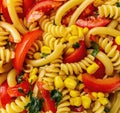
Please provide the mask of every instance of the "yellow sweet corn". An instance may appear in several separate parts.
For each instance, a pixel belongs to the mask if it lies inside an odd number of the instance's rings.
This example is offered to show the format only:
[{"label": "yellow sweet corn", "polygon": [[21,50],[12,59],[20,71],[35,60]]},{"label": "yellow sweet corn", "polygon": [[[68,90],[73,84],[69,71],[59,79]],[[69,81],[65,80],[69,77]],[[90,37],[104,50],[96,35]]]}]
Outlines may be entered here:
[{"label": "yellow sweet corn", "polygon": [[70,98],[70,105],[75,106],[80,106],[81,104],[81,97],[72,97],[74,98]]},{"label": "yellow sweet corn", "polygon": [[82,83],[80,84],[79,85],[79,90],[82,90],[84,88],[84,84]]},{"label": "yellow sweet corn", "polygon": [[105,96],[104,93],[100,92],[98,92],[97,95],[98,98],[103,98]]},{"label": "yellow sweet corn", "polygon": [[78,36],[82,38],[84,37],[83,33],[83,29],[78,27]]},{"label": "yellow sweet corn", "polygon": [[90,30],[86,27],[84,28],[83,29],[83,34],[85,34]]},{"label": "yellow sweet corn", "polygon": [[96,72],[99,67],[96,63],[94,63],[87,68],[87,73],[92,74]]},{"label": "yellow sweet corn", "polygon": [[98,99],[98,101],[103,105],[109,104],[107,103],[109,102],[107,98],[102,98],[104,97]]},{"label": "yellow sweet corn", "polygon": [[120,36],[117,36],[115,39],[116,44],[120,45]]},{"label": "yellow sweet corn", "polygon": [[71,90],[70,92],[70,96],[73,97],[78,97],[80,94],[80,92],[76,90]]},{"label": "yellow sweet corn", "polygon": [[51,51],[50,47],[46,46],[42,46],[41,48],[41,52],[46,54],[50,54],[51,52]]},{"label": "yellow sweet corn", "polygon": [[68,55],[72,53],[73,51],[74,53],[74,47],[73,49],[72,47],[68,49],[65,54]]},{"label": "yellow sweet corn", "polygon": [[64,81],[65,86],[70,89],[75,89],[76,85],[77,85],[77,81],[69,77],[67,77]]},{"label": "yellow sweet corn", "polygon": [[81,97],[82,101],[82,106],[86,109],[90,108],[91,102],[91,98],[87,96],[83,96]]},{"label": "yellow sweet corn", "polygon": [[74,35],[78,35],[78,30],[76,25],[72,25],[70,26],[71,30],[71,34]]},{"label": "yellow sweet corn", "polygon": [[36,76],[38,75],[31,75],[28,80],[31,84],[35,83],[38,77]]},{"label": "yellow sweet corn", "polygon": [[69,43],[72,44],[73,44],[79,41],[79,37],[77,36],[73,36],[69,37]]},{"label": "yellow sweet corn", "polygon": [[77,76],[77,79],[82,82],[82,75],[81,74]]},{"label": "yellow sweet corn", "polygon": [[41,53],[39,52],[35,52],[37,53],[34,53],[33,57],[36,59],[40,59],[41,57]]},{"label": "yellow sweet corn", "polygon": [[91,93],[95,100],[96,98],[97,100],[97,93],[95,92],[93,92]]},{"label": "yellow sweet corn", "polygon": [[56,76],[54,79],[54,83],[56,88],[63,88],[64,87],[64,83],[61,77],[60,76]]}]

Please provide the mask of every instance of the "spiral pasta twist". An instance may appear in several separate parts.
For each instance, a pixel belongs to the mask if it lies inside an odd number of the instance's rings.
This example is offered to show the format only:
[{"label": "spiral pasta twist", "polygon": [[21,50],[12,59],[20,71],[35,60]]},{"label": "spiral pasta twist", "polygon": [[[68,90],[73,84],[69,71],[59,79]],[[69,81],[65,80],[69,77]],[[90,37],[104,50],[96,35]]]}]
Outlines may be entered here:
[{"label": "spiral pasta twist", "polygon": [[110,59],[113,64],[114,68],[114,70],[119,71],[120,71],[120,53],[118,49],[117,51],[117,46],[115,45],[113,45],[113,41],[110,41],[109,38],[100,38],[99,41],[99,46],[103,48],[105,52]]},{"label": "spiral pasta twist", "polygon": [[5,46],[8,42],[8,38],[9,32],[5,31],[4,29],[0,27],[0,46]]},{"label": "spiral pasta twist", "polygon": [[[58,26],[59,25],[55,25],[51,22],[50,21],[48,18],[44,17],[42,18],[41,18],[39,22],[42,29],[46,32],[48,32],[52,34],[53,36],[58,37],[66,37],[68,33],[68,30],[66,29],[67,28],[62,25]],[[44,18],[44,19],[43,20],[43,18]]]},{"label": "spiral pasta twist", "polygon": [[70,102],[69,101],[70,97],[68,89],[64,89],[66,88],[62,89],[59,89],[62,91],[60,91],[62,94],[62,99],[58,105],[57,108],[57,112],[55,113],[69,113],[70,112],[70,108],[69,105],[70,107]]},{"label": "spiral pasta twist", "polygon": [[16,113],[14,112],[20,113],[24,111],[26,109],[24,107],[28,104],[30,99],[28,98],[30,97],[25,97],[21,96],[19,97],[15,100],[16,101],[9,103],[11,104],[7,104],[5,109],[3,108],[0,109],[1,113]]},{"label": "spiral pasta twist", "polygon": [[54,50],[56,46],[57,45],[61,43],[62,43],[60,38],[56,39],[52,34],[48,33],[44,33],[43,36],[43,40],[44,44],[50,47],[52,51],[53,50]]},{"label": "spiral pasta twist", "polygon": [[107,5],[103,5],[98,7],[98,12],[101,17],[107,17],[111,18],[116,19],[120,17],[120,8],[119,8],[116,6]]},{"label": "spiral pasta twist", "polygon": [[84,59],[77,63],[71,63],[61,64],[61,70],[65,72],[65,74],[69,75],[70,73],[70,75],[82,73],[84,68],[85,71],[89,65],[90,66],[93,62],[94,63],[95,56],[94,58],[92,55],[88,54]]},{"label": "spiral pasta twist", "polygon": [[33,59],[36,57],[34,56],[36,52],[39,52],[40,54],[40,50],[43,44],[41,40],[40,41],[39,39],[35,41],[32,45],[27,54],[28,58]]},{"label": "spiral pasta twist", "polygon": [[23,7],[22,9],[23,4],[23,0],[14,0],[14,2],[13,2],[17,13],[23,13]]},{"label": "spiral pasta twist", "polygon": [[14,56],[13,57],[14,52],[8,49],[5,49],[5,47],[0,47],[0,63],[1,61],[3,65],[4,64],[10,62],[11,60]]}]

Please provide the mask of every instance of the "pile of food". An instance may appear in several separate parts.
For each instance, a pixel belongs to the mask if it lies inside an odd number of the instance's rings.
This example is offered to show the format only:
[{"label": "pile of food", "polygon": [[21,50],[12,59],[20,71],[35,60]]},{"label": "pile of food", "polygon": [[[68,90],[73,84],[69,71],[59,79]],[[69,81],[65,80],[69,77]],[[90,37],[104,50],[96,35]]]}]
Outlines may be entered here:
[{"label": "pile of food", "polygon": [[0,0],[0,113],[120,113],[120,39],[120,0]]}]

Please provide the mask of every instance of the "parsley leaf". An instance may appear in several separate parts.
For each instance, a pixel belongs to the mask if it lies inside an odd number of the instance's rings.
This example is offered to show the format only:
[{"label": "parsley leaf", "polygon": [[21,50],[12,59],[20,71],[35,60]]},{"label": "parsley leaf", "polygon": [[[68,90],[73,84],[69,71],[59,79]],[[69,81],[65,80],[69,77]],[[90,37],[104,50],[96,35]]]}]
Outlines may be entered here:
[{"label": "parsley leaf", "polygon": [[96,42],[92,42],[94,50],[93,49],[92,56],[94,56],[95,57],[99,51],[99,47],[97,43]]},{"label": "parsley leaf", "polygon": [[106,112],[104,113],[109,113],[110,111],[110,109],[106,107],[105,107],[104,111]]},{"label": "parsley leaf", "polygon": [[42,53],[42,57],[45,58],[49,55],[45,53]]},{"label": "parsley leaf", "polygon": [[57,90],[52,90],[50,93],[52,99],[55,100],[56,104],[58,104],[62,98],[62,94]]},{"label": "parsley leaf", "polygon": [[21,83],[24,75],[24,71],[23,73],[22,71],[17,79],[18,83]]},{"label": "parsley leaf", "polygon": [[120,2],[116,2],[116,6],[119,7],[120,7]]},{"label": "parsley leaf", "polygon": [[73,43],[73,48],[79,48],[80,46],[80,45],[77,41],[74,45]]}]

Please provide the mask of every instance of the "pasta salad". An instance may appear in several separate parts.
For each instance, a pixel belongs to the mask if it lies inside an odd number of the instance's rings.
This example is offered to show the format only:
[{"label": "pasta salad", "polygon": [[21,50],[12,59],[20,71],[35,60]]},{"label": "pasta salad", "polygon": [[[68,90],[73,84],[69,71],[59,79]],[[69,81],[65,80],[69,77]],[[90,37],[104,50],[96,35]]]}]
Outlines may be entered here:
[{"label": "pasta salad", "polygon": [[120,0],[0,0],[0,113],[120,113],[120,73]]}]

